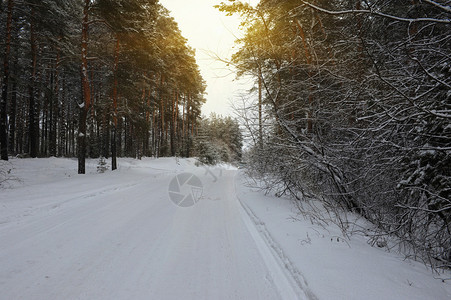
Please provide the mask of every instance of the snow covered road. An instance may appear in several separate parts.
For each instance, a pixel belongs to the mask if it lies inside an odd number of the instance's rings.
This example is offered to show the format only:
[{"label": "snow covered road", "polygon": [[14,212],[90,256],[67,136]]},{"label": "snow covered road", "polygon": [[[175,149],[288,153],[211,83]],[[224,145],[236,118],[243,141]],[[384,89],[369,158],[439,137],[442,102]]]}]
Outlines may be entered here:
[{"label": "snow covered road", "polygon": [[[0,168],[11,169],[11,178],[0,189],[0,300],[31,299],[244,299],[289,299],[398,300],[451,299],[451,271],[436,274],[419,262],[405,259],[402,253],[368,245],[368,237],[356,234],[348,239],[342,238],[340,229],[332,224],[328,226],[313,224],[309,218],[299,214],[299,210],[294,202],[262,193],[249,178],[235,169],[226,166],[210,169],[195,166],[194,160],[169,158],[135,160],[128,158],[119,159],[119,170],[100,174],[96,172],[97,160],[88,160],[86,176],[76,174],[77,160],[57,158],[37,159],[11,159],[10,163],[0,162]],[[192,192],[193,198],[182,198]]]},{"label": "snow covered road", "polygon": [[[258,237],[235,195],[234,180],[235,170],[224,170],[214,175],[190,164],[177,165],[172,158],[159,166],[133,165],[123,168],[117,173],[74,175],[70,178],[39,178],[38,173],[29,175],[28,182],[19,188],[3,190],[0,196],[0,202],[3,207],[0,219],[0,299],[295,299],[304,298],[303,292],[290,282]],[[203,183],[203,192],[199,202],[190,207],[180,207],[171,202],[168,195],[169,181],[182,172],[193,172]]]}]

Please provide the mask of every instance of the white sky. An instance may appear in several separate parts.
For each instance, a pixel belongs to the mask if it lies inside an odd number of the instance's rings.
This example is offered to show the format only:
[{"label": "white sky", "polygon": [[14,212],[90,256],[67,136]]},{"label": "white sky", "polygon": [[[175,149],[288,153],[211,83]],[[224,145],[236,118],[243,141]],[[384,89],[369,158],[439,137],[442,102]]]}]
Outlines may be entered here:
[{"label": "white sky", "polygon": [[[212,6],[228,0],[160,0],[161,4],[171,11],[171,15],[178,24],[184,37],[188,39],[188,44],[192,47],[196,49],[196,59],[201,71],[203,77],[207,84],[206,96],[207,102],[203,105],[202,114],[208,117],[212,111],[225,116],[234,114],[229,104],[242,91],[249,88],[249,83],[234,80],[236,76],[228,70],[225,64],[214,60],[209,53],[213,52],[222,58],[230,58],[234,51],[234,42],[239,34],[238,26],[239,22],[238,18],[234,16],[227,16]],[[250,3],[255,5],[259,0],[251,0]]]}]

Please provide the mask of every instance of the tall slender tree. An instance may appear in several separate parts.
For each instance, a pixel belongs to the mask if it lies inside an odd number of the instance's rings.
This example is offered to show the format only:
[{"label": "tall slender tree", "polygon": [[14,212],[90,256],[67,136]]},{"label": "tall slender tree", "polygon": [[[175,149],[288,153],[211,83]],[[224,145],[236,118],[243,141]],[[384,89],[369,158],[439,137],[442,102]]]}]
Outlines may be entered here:
[{"label": "tall slender tree", "polygon": [[14,2],[13,0],[8,0],[7,5],[6,32],[6,41],[4,50],[3,65],[2,91],[0,103],[0,155],[2,160],[8,160],[8,136],[7,129],[8,125],[7,118],[7,111],[8,89],[10,74],[10,67],[9,65],[10,61],[11,43],[12,21],[12,17]]},{"label": "tall slender tree", "polygon": [[80,110],[79,124],[78,141],[78,174],[85,174],[86,142],[86,125],[88,112],[91,104],[91,90],[90,81],[88,73],[88,53],[89,39],[88,35],[89,31],[89,13],[91,6],[91,0],[84,0],[83,14],[81,36],[81,69],[82,99],[81,103],[79,104]]}]

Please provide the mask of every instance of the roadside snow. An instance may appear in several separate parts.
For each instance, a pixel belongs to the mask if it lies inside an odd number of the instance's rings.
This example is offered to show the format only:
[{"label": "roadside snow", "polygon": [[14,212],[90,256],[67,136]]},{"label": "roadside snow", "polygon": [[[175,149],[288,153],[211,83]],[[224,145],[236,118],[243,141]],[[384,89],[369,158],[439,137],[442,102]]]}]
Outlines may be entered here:
[{"label": "roadside snow", "polygon": [[[299,215],[298,210],[291,200],[265,195],[257,189],[251,187],[254,183],[250,184],[247,177],[241,172],[237,177],[237,197],[248,212],[261,235],[265,237],[267,243],[281,259],[286,262],[286,267],[301,284],[308,286],[319,299],[394,299],[451,299],[451,272],[439,275],[434,274],[422,264],[414,261],[406,260],[399,254],[386,252],[384,249],[371,247],[363,236],[355,235],[348,241],[343,238],[340,230],[332,225],[325,228],[313,224],[308,220]],[[448,278],[445,282],[437,278]]]}]

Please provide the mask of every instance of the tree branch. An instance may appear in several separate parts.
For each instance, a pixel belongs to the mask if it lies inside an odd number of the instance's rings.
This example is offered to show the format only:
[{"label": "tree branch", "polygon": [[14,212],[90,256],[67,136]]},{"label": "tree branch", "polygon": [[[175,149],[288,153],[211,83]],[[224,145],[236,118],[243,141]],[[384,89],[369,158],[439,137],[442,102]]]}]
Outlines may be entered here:
[{"label": "tree branch", "polygon": [[411,23],[424,22],[440,23],[447,24],[451,24],[451,19],[446,19],[424,18],[405,18],[391,15],[376,11],[368,10],[353,10],[335,11],[331,11],[317,6],[308,2],[301,0],[304,4],[314,9],[327,14],[332,15],[355,14],[367,14],[374,15],[403,22]]},{"label": "tree branch", "polygon": [[428,0],[421,0],[424,2],[428,3],[441,9],[442,10],[447,11],[445,12],[451,13],[451,8],[448,6],[444,6],[434,1]]}]

